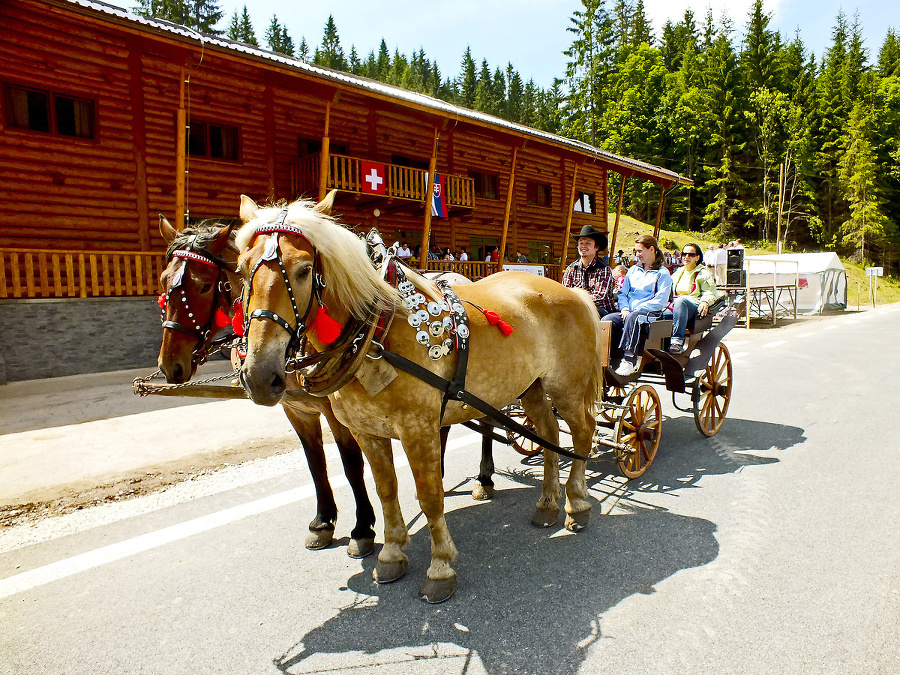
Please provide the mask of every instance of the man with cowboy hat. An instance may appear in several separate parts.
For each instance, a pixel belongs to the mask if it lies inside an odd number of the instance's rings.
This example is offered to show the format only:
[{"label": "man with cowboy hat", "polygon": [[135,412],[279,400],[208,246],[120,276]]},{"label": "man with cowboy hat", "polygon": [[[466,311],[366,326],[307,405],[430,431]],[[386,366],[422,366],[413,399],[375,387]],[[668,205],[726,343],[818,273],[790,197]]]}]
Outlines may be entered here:
[{"label": "man with cowboy hat", "polygon": [[587,290],[594,302],[601,317],[618,310],[617,299],[617,285],[607,264],[601,255],[609,245],[605,234],[596,230],[591,225],[584,225],[576,238],[580,258],[568,266],[564,272],[562,282],[564,286]]}]

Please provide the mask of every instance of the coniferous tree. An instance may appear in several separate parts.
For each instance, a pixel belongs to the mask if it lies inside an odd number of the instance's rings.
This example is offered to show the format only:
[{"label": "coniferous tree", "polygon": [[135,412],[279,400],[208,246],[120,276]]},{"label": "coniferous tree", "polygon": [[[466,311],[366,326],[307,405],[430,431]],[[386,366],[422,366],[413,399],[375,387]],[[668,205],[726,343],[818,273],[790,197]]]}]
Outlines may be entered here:
[{"label": "coniferous tree", "polygon": [[293,41],[290,37],[286,28],[278,21],[277,17],[273,15],[271,23],[265,32],[265,39],[268,46],[271,51],[293,57],[294,55],[294,48]]},{"label": "coniferous tree", "polygon": [[889,28],[887,32],[886,37],[879,52],[878,63],[878,72],[883,77],[900,76],[900,39],[892,28]]},{"label": "coniferous tree", "polygon": [[229,39],[245,43],[257,47],[259,46],[247,9],[245,4],[240,15],[236,9],[233,15],[227,33]]},{"label": "coniferous tree", "polygon": [[158,18],[170,21],[185,26],[203,34],[218,35],[223,33],[214,26],[223,18],[224,14],[215,0],[139,0],[138,5],[134,8],[136,13],[142,16]]},{"label": "coniferous tree", "polygon": [[456,86],[458,100],[460,105],[469,108],[475,108],[475,99],[477,87],[477,78],[475,62],[472,57],[470,47],[467,47],[462,59],[461,68],[461,73]]},{"label": "coniferous tree", "polygon": [[325,25],[322,43],[321,47],[316,50],[313,61],[314,63],[338,70],[347,70],[348,66],[340,41],[333,15],[329,15]]}]

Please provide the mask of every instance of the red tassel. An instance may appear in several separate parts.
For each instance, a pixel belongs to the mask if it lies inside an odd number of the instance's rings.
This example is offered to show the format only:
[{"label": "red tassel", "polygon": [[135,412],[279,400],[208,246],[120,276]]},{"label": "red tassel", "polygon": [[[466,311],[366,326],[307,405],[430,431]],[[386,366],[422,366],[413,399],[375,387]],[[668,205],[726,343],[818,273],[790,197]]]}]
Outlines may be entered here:
[{"label": "red tassel", "polygon": [[226,313],[219,307],[216,312],[214,320],[214,324],[217,329],[223,328],[231,323],[231,318],[230,320]]},{"label": "red tassel", "polygon": [[232,328],[235,334],[242,337],[244,336],[243,313],[242,304],[240,300],[236,300],[234,304],[234,315],[232,319]]},{"label": "red tassel", "polygon": [[159,306],[161,310],[165,310],[166,308],[166,294],[160,294],[158,297],[157,301]]},{"label": "red tassel", "polygon": [[513,331],[513,327],[506,322],[502,320],[498,322],[498,327],[505,336],[509,336]]},{"label": "red tassel", "polygon": [[495,312],[487,310],[482,310],[487,319],[490,325],[496,325],[500,319],[499,315]]},{"label": "red tassel", "polygon": [[317,316],[310,328],[315,331],[319,341],[325,344],[331,344],[338,338],[343,328],[341,324],[329,316],[326,308],[320,306],[317,311]]}]

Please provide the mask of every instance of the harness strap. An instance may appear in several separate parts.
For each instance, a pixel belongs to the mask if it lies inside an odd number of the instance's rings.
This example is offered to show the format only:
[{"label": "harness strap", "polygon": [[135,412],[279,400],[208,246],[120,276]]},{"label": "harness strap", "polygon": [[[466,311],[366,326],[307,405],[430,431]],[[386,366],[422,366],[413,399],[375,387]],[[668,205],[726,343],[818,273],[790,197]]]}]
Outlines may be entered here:
[{"label": "harness strap", "polygon": [[471,406],[483,414],[498,427],[519,435],[553,452],[575,460],[589,461],[589,457],[580,455],[550,442],[526,427],[514,421],[486,402],[463,389],[457,389],[453,382],[444,379],[430,371],[398,354],[383,349],[380,354],[392,365],[423,381],[440,391],[445,392],[445,399],[451,398]]}]

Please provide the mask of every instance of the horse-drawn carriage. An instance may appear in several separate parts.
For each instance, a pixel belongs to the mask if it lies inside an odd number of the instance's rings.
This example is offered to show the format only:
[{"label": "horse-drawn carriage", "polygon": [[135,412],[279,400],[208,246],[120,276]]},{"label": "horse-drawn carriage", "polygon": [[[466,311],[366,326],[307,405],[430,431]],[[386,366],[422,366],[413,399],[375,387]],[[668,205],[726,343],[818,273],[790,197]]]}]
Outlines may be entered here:
[{"label": "horse-drawn carriage", "polygon": [[[611,450],[626,477],[643,475],[655,457],[661,438],[661,404],[653,384],[663,383],[674,394],[689,394],[697,427],[708,436],[719,431],[730,401],[732,370],[728,350],[719,342],[740,316],[740,303],[728,307],[715,327],[711,316],[696,322],[684,356],[674,357],[663,351],[672,325],[651,323],[640,372],[624,381],[609,367],[610,339],[589,296],[538,276],[514,272],[496,274],[470,285],[434,284],[388,257],[375,269],[361,240],[330,218],[330,198],[318,205],[302,201],[283,207],[261,208],[245,197],[241,205],[242,228],[235,243],[226,228],[202,238],[176,239],[177,233],[168,231],[170,265],[162,276],[166,334],[159,359],[170,385],[161,387],[141,379],[134,384],[137,393],[170,393],[183,388],[210,349],[214,327],[225,323],[220,314],[237,311],[234,327],[241,333],[246,359],[237,374],[243,386],[227,396],[245,395],[263,405],[283,404],[306,449],[321,503],[310,536],[326,531],[320,542],[330,542],[335,516],[318,434],[318,448],[311,448],[303,434],[315,439],[320,414],[348,433],[346,457],[366,452],[384,508],[385,538],[373,576],[381,584],[404,576],[408,560],[401,550],[409,538],[399,505],[390,439],[398,438],[406,451],[432,539],[432,560],[420,595],[429,602],[446,601],[455,590],[454,547],[444,520],[440,429],[485,418],[488,424],[478,428],[489,438],[499,438],[491,426],[505,429],[513,446],[529,455],[545,448],[542,493],[531,522],[544,527],[557,523],[561,491],[558,454],[572,459],[565,487],[565,527],[576,532],[587,523],[591,507],[585,477],[585,463]],[[365,555],[373,549],[371,511],[358,467],[353,461],[358,511],[354,554]],[[479,478],[489,478],[493,468],[487,443]],[[560,420],[572,446],[559,444]],[[237,287],[242,287],[240,304],[231,303]]]}]

